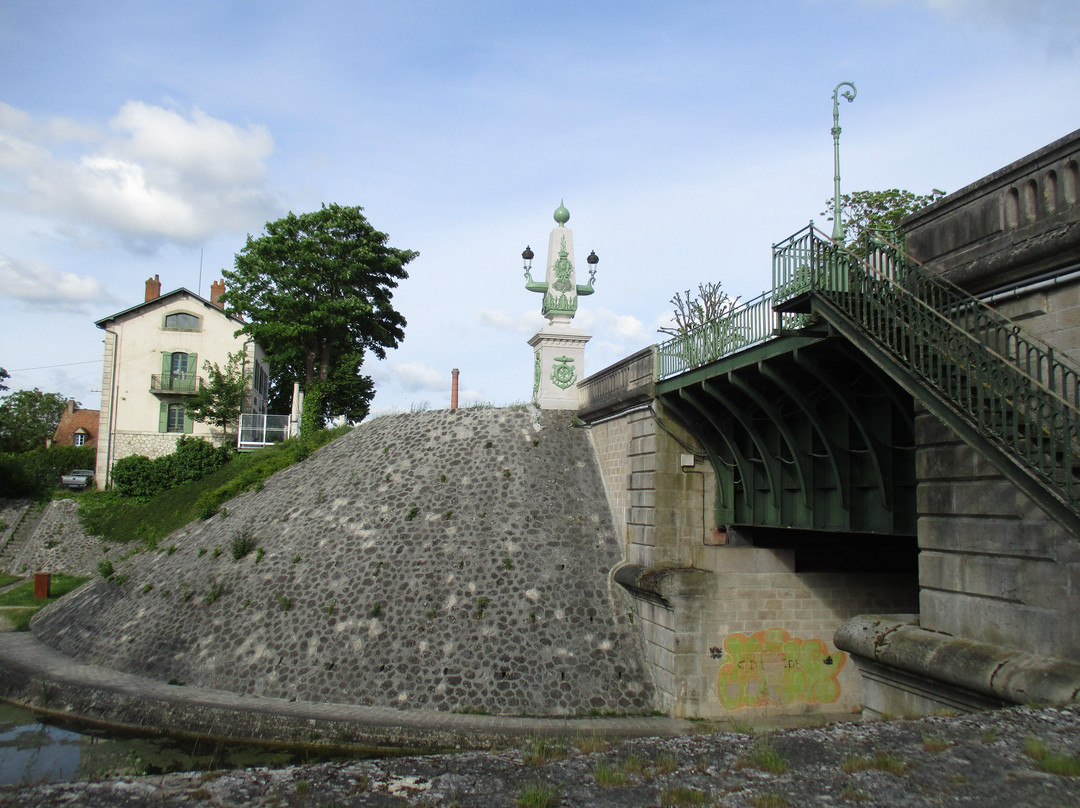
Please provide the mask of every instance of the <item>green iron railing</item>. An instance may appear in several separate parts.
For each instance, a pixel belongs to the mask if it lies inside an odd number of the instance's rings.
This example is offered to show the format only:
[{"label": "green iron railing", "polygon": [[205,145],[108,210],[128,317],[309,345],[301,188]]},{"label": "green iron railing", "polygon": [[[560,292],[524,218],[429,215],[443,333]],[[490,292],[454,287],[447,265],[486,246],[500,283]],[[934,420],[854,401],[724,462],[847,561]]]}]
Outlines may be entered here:
[{"label": "green iron railing", "polygon": [[774,248],[775,303],[806,293],[825,303],[822,314],[832,311],[854,325],[857,337],[868,338],[905,372],[934,390],[952,411],[1034,476],[1075,514],[1079,498],[1073,469],[1080,453],[1077,442],[1080,413],[1077,404],[1077,374],[1053,349],[959,289],[931,275],[892,246],[882,242],[861,262],[811,225]]},{"label": "green iron railing", "polygon": [[[698,326],[684,334],[658,344],[656,356],[656,379],[662,380],[710,363],[741,350],[756,345],[773,337],[778,326],[774,305],[774,292],[765,292],[752,300],[738,306],[726,317],[718,318]],[[804,324],[805,315],[792,313],[781,314],[779,328],[796,330]]]}]

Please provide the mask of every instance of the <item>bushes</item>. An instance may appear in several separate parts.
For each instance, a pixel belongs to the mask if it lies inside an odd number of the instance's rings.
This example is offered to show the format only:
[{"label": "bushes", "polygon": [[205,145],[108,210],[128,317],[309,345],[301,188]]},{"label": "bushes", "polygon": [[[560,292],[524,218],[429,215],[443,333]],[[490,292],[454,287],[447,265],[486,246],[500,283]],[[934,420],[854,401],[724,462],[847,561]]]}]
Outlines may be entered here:
[{"label": "bushes", "polygon": [[200,479],[219,468],[232,458],[231,447],[216,447],[204,440],[183,436],[178,440],[176,449],[172,454],[154,459],[139,455],[123,457],[114,464],[111,475],[113,486],[117,492],[130,497],[147,498],[180,485]]},{"label": "bushes", "polygon": [[96,447],[58,445],[48,448],[42,448],[19,454],[0,454],[0,491],[9,496],[37,496],[46,494],[59,483],[60,477],[78,468],[94,469],[96,461]]}]

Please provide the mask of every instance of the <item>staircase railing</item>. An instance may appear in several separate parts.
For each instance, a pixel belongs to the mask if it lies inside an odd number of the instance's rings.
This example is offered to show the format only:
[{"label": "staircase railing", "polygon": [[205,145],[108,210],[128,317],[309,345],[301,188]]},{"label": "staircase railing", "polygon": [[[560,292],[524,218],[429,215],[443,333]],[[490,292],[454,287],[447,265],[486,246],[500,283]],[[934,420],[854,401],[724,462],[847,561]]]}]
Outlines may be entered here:
[{"label": "staircase railing", "polygon": [[1080,453],[1077,442],[1079,418],[1077,373],[1046,345],[959,289],[931,275],[890,245],[881,244],[863,262],[810,226],[774,248],[774,283],[777,303],[807,293],[818,303],[813,309],[869,353],[882,353],[899,373],[935,395],[938,402],[951,410],[954,425],[965,425],[1039,482],[1023,489],[1038,499],[1048,493],[1052,512],[1077,523],[1078,495],[1073,469]]}]

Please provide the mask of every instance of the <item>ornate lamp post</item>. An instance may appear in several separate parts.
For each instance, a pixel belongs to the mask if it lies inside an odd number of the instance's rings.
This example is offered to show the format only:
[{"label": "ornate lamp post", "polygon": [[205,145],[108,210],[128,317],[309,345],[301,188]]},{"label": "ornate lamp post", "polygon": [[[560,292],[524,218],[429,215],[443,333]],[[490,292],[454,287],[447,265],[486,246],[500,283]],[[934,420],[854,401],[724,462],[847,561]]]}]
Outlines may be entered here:
[{"label": "ornate lamp post", "polygon": [[[839,124],[839,96],[843,97],[849,102],[853,101],[857,93],[854,83],[848,82],[842,82],[835,87],[832,95],[833,103],[833,126],[831,130],[834,142],[834,223],[832,237],[834,241],[842,242],[844,235],[844,231],[841,221],[840,168],[839,155],[839,138],[841,131]],[[841,87],[851,88],[841,93]]]}]

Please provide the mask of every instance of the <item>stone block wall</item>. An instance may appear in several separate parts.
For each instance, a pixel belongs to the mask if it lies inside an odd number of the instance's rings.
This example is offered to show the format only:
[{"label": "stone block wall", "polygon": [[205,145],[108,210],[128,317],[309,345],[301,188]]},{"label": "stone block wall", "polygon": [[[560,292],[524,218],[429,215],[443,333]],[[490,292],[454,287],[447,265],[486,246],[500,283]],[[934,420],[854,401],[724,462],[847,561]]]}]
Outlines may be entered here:
[{"label": "stone block wall", "polygon": [[920,565],[920,624],[924,628],[1043,655],[1080,660],[1080,540],[1063,529],[1002,476],[997,469],[930,413],[923,411],[916,416]]},{"label": "stone block wall", "polygon": [[[797,572],[791,551],[718,544],[735,538],[717,530],[714,517],[715,476],[692,436],[654,400],[652,407],[638,407],[590,426],[592,438],[618,530],[625,540],[625,564],[638,571],[630,596],[633,622],[643,638],[645,660],[662,709],[676,716],[710,718],[815,712],[856,712],[862,705],[861,680],[855,667],[830,641],[841,622],[865,611],[905,612],[916,610],[916,596],[910,576]],[[694,457],[694,467],[683,468],[686,454]]]}]

